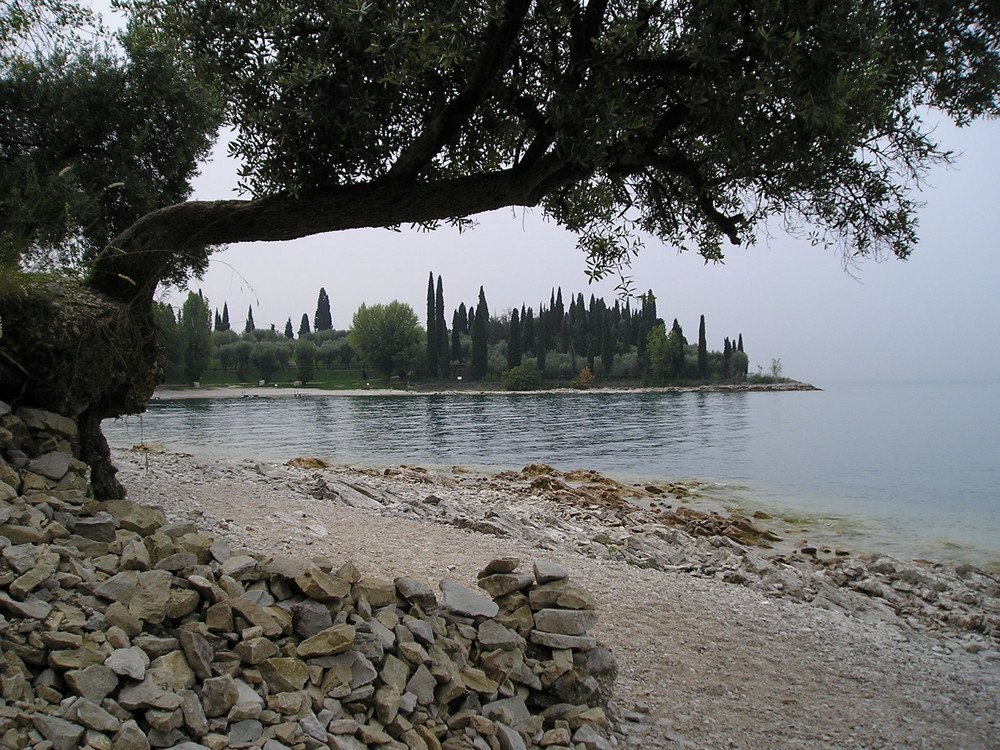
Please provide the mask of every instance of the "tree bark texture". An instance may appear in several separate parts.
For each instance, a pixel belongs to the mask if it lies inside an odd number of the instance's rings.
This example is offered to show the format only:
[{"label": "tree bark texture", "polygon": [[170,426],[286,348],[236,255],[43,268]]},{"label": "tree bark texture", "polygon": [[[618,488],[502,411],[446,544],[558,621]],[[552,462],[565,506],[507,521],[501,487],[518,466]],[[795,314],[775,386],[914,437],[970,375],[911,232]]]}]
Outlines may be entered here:
[{"label": "tree bark texture", "polygon": [[469,216],[507,206],[535,206],[550,190],[579,176],[557,159],[544,157],[531,166],[479,175],[432,182],[386,179],[370,183],[326,188],[307,196],[295,197],[279,195],[250,200],[241,200],[181,203],[149,213],[118,236],[93,267],[90,283],[95,290],[131,304],[147,305],[160,281],[167,260],[178,254],[209,246],[242,242],[291,240],[320,233],[367,227],[386,227]]},{"label": "tree bark texture", "polygon": [[81,458],[91,466],[91,480],[96,496],[103,500],[123,496],[124,490],[114,477],[116,469],[111,465],[109,451],[99,427],[102,419],[142,412],[162,374],[163,362],[150,305],[128,305],[93,292],[78,281],[16,276],[0,281],[0,399],[14,406],[22,405],[45,409],[78,420],[81,433]]}]

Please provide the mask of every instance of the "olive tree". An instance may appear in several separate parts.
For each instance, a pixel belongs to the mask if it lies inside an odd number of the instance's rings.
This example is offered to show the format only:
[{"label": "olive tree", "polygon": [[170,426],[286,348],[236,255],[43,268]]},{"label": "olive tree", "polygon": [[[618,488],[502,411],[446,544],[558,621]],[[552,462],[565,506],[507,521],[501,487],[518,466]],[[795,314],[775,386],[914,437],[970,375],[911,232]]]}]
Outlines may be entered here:
[{"label": "olive tree", "polygon": [[[90,420],[143,408],[160,368],[150,309],[158,283],[199,268],[211,246],[248,241],[286,240],[341,229],[468,221],[474,214],[506,206],[535,206],[578,237],[592,276],[619,271],[648,237],[719,261],[725,243],[749,243],[775,217],[819,243],[840,244],[847,255],[907,257],[916,241],[913,187],[928,166],[949,158],[935,142],[924,113],[937,110],[959,123],[1000,112],[1000,10],[991,0],[792,3],[785,0],[527,0],[373,2],[310,0],[127,0],[139,49],[167,66],[177,94],[202,91],[236,133],[229,150],[242,161],[240,180],[246,199],[195,202],[165,194],[110,218],[104,246],[69,305],[46,299],[43,285],[0,307],[5,337],[0,366],[0,398],[16,396]],[[33,315],[80,316],[93,295],[117,311],[116,345],[129,342],[128,377],[120,360],[104,356],[69,367],[94,374],[75,385],[49,377],[36,363],[80,358],[79,339],[47,335],[41,348],[30,323],[7,325],[26,305],[22,296],[34,298]],[[166,99],[153,88],[137,91],[124,128],[108,136],[109,149],[128,151]],[[122,180],[127,169],[112,160],[86,183],[94,193]],[[88,125],[98,119],[84,107],[67,108],[68,116]],[[100,352],[107,325],[83,326]],[[84,174],[82,155],[65,175]],[[26,87],[50,88],[39,77]],[[8,65],[4,82],[18,78]]]}]

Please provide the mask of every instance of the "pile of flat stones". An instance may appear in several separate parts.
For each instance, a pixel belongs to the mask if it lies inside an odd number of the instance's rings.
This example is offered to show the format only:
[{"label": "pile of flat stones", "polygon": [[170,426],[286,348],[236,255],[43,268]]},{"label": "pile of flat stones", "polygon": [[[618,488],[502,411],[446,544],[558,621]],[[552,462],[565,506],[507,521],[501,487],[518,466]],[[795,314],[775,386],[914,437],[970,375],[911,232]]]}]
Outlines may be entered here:
[{"label": "pile of flat stones", "polygon": [[524,572],[516,559],[493,560],[478,576],[481,593],[445,578],[438,592],[407,576],[389,580],[362,576],[354,564],[237,552],[189,522],[168,523],[162,511],[124,500],[97,503],[87,496],[87,467],[78,460],[76,423],[57,414],[0,405],[0,748],[113,750],[259,748],[266,750],[362,749],[407,750],[517,750],[529,748],[606,750],[614,745],[607,708],[617,667],[611,653],[587,633],[596,619],[595,600],[557,564],[536,562]]}]

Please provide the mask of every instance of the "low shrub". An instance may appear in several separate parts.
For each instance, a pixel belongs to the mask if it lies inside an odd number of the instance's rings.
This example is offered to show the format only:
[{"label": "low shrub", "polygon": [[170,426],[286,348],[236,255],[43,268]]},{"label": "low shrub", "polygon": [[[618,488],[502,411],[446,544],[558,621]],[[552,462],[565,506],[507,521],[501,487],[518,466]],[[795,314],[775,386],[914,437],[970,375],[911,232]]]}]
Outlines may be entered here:
[{"label": "low shrub", "polygon": [[540,388],[543,380],[536,364],[532,359],[527,362],[503,372],[501,376],[501,382],[505,390],[518,391],[536,390]]}]

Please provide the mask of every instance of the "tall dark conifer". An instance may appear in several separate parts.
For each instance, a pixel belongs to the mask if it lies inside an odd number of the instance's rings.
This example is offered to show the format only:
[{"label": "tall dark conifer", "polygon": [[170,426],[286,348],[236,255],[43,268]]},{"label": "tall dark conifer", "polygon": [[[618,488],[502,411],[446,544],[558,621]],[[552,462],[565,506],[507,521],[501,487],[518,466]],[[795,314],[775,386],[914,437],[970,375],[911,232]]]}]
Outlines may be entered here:
[{"label": "tall dark conifer", "polygon": [[548,330],[549,319],[552,314],[540,305],[539,313],[536,326],[536,358],[539,371],[544,374],[548,342],[549,339]]},{"label": "tall dark conifer", "polygon": [[284,333],[285,338],[290,339],[294,339],[294,333],[290,316],[286,322]]},{"label": "tall dark conifer", "polygon": [[522,359],[522,342],[521,321],[518,309],[514,308],[511,314],[508,331],[507,346],[507,358],[508,368],[512,368],[520,366]]},{"label": "tall dark conifer", "polygon": [[453,316],[451,339],[451,359],[456,362],[461,361],[462,357],[461,341],[460,336],[465,332],[464,328],[467,324],[467,317],[465,311],[464,303],[462,303],[459,308],[454,311]]},{"label": "tall dark conifer", "polygon": [[708,359],[705,318],[703,314],[700,316],[697,358],[697,365],[699,377],[703,379],[707,376]]},{"label": "tall dark conifer", "polygon": [[605,309],[603,316],[603,324],[601,338],[601,347],[602,375],[606,377],[611,376],[614,361],[615,345],[615,336],[612,323],[613,315],[611,310]]},{"label": "tall dark conifer", "polygon": [[548,329],[550,340],[560,351],[569,351],[568,328],[566,324],[566,313],[562,296],[561,287],[558,286],[553,307],[551,308]]},{"label": "tall dark conifer", "polygon": [[428,280],[426,302],[427,306],[426,321],[427,330],[426,339],[426,365],[428,377],[434,378],[438,377],[439,363],[439,345],[436,328],[437,324],[437,316],[435,304],[434,276],[430,271]]},{"label": "tall dark conifer", "polygon": [[439,361],[438,370],[439,376],[446,377],[451,374],[450,359],[450,347],[445,315],[445,308],[442,277],[439,275],[437,279],[435,302],[435,324]]},{"label": "tall dark conifer", "polygon": [[310,332],[310,326],[308,314],[303,313],[298,331],[298,336],[308,335]]},{"label": "tall dark conifer", "polygon": [[316,311],[313,321],[313,329],[318,332],[332,329],[332,317],[329,296],[323,287],[319,292]]},{"label": "tall dark conifer", "polygon": [[683,375],[685,356],[687,341],[683,334],[682,329],[676,317],[672,324],[671,332],[668,338],[669,352],[668,350],[669,371],[670,377],[675,379],[679,378]]},{"label": "tall dark conifer", "polygon": [[229,331],[231,328],[231,326],[229,318],[228,307],[227,303],[224,303],[221,319],[221,326],[220,331]]},{"label": "tall dark conifer", "polygon": [[656,310],[656,302],[654,294],[650,289],[646,295],[642,296],[642,306],[637,316],[637,326],[636,341],[640,365],[640,368],[644,373],[648,364],[647,351],[648,335],[655,325],[657,317]]},{"label": "tall dark conifer", "polygon": [[252,312],[252,306],[248,306],[248,312],[245,327],[244,333],[249,333],[255,330],[255,325]]},{"label": "tall dark conifer", "polygon": [[531,356],[535,354],[536,348],[536,343],[535,320],[533,310],[531,307],[526,308],[522,307],[522,355]]},{"label": "tall dark conifer", "polygon": [[630,346],[637,345],[637,331],[635,327],[635,322],[631,307],[630,301],[626,300],[625,306],[622,316],[624,332],[623,336],[626,349]]},{"label": "tall dark conifer", "polygon": [[214,323],[213,330],[217,332],[222,330],[221,325],[222,327],[221,317],[217,308],[214,313]]},{"label": "tall dark conifer", "polygon": [[469,321],[469,315],[465,303],[461,302],[453,317],[453,328],[464,334],[469,334],[469,329],[468,325]]},{"label": "tall dark conifer", "polygon": [[472,325],[472,349],[471,360],[472,378],[481,379],[487,374],[488,356],[488,339],[489,311],[483,287],[481,287],[479,293],[479,300],[475,311],[475,315]]}]

